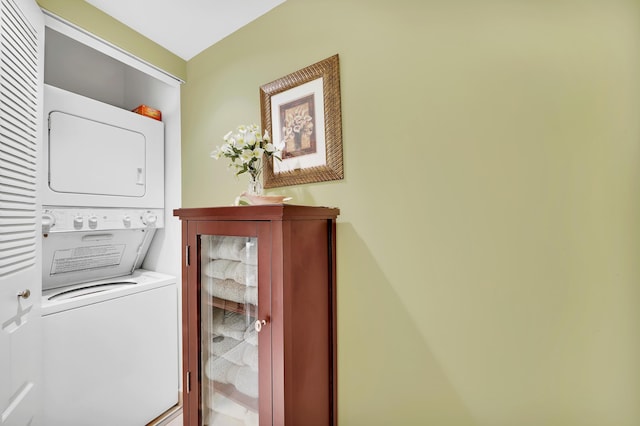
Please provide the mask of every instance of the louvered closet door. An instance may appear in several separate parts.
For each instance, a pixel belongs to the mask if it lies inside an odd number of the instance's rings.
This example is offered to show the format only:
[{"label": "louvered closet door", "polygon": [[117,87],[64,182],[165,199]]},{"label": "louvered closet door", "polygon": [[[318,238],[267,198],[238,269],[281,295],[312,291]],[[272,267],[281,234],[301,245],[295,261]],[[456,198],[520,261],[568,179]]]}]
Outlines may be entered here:
[{"label": "louvered closet door", "polygon": [[41,246],[40,224],[41,206],[39,200],[42,111],[43,17],[34,0],[0,0],[0,382],[0,425],[42,425],[37,415],[40,405],[41,348],[40,344]]}]

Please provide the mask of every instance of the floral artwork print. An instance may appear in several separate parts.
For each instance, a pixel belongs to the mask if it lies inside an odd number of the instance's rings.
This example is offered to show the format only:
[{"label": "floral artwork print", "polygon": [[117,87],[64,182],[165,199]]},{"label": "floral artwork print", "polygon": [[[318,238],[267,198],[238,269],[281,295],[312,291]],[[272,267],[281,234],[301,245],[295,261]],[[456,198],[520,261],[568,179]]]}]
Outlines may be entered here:
[{"label": "floral artwork print", "polygon": [[314,93],[302,98],[280,105],[279,109],[280,113],[280,121],[282,124],[282,140],[284,147],[282,154],[283,159],[316,153],[315,113],[314,102]]}]

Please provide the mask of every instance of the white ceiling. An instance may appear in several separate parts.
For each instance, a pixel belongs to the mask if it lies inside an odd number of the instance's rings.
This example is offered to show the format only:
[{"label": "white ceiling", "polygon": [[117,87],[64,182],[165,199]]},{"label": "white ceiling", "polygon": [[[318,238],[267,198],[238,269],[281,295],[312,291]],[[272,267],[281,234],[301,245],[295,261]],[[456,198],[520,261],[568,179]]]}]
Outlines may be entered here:
[{"label": "white ceiling", "polygon": [[285,0],[95,0],[84,0],[94,6],[185,60],[189,60],[207,48],[285,1]]}]

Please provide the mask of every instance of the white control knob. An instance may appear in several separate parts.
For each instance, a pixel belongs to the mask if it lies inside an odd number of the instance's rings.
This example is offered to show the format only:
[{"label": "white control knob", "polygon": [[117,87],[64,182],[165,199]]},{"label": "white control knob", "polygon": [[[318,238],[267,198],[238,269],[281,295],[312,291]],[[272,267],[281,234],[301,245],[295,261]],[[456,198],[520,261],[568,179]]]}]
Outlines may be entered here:
[{"label": "white control knob", "polygon": [[52,213],[47,212],[42,215],[42,233],[46,235],[55,224],[55,217]]},{"label": "white control knob", "polygon": [[151,212],[147,212],[142,215],[141,220],[143,224],[150,227],[155,225],[157,221],[157,215]]},{"label": "white control knob", "polygon": [[128,228],[131,226],[132,220],[131,222],[131,217],[127,215],[126,214],[123,218],[123,223],[126,228]]},{"label": "white control knob", "polygon": [[98,224],[98,218],[95,216],[91,216],[88,220],[88,224],[91,229],[96,229]]},{"label": "white control knob", "polygon": [[83,226],[84,220],[82,216],[79,215],[74,218],[73,223],[75,229],[81,229]]}]

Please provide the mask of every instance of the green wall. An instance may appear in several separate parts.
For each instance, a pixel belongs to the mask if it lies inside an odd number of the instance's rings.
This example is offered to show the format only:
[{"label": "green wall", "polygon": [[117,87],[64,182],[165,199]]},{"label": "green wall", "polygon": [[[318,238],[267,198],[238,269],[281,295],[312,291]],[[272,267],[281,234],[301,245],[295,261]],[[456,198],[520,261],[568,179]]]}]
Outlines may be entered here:
[{"label": "green wall", "polygon": [[183,144],[183,206],[228,205],[246,186],[246,178],[235,179],[223,160],[215,161],[208,155],[226,132],[241,123],[259,122],[259,86],[332,55],[340,54],[345,180],[270,190],[293,196],[296,204],[339,206],[338,245],[339,355],[339,419],[341,425],[631,426],[640,424],[640,205],[640,26],[638,4],[631,0],[485,0],[404,0],[336,1],[290,0],[187,62],[187,83],[182,90]]},{"label": "green wall", "polygon": [[175,55],[159,45],[116,20],[83,0],[37,0],[39,6],[72,23],[154,65],[183,80],[186,80],[186,62],[181,58]]}]

